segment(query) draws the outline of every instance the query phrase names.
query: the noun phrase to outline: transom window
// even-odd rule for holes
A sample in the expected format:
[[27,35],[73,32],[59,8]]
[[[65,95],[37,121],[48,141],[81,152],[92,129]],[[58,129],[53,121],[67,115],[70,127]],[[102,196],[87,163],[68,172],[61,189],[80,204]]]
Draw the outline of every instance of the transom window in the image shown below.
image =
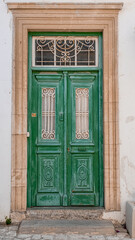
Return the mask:
[[33,60],[32,65],[35,66],[67,66],[98,66],[98,37],[86,36],[88,37],[80,37],[64,36],[54,37],[44,36],[41,36],[37,37],[33,37]]

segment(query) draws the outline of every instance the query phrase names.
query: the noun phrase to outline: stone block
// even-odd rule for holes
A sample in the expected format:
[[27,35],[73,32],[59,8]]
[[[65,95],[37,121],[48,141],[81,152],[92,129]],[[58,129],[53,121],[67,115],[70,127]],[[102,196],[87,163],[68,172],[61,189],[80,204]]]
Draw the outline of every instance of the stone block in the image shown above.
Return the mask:
[[[63,219],[59,220],[42,220],[36,219],[32,220],[23,220],[20,225],[18,233],[20,238],[20,234],[29,234],[31,235],[38,234],[42,235],[51,234],[55,235],[60,234],[65,234],[82,235],[86,236],[103,235],[107,236],[108,235],[115,235],[115,232],[114,227],[111,221],[103,220],[67,220]],[[95,239],[97,239],[96,236]]]
[[126,226],[129,233],[132,238],[135,238],[135,202],[127,202],[126,205]]

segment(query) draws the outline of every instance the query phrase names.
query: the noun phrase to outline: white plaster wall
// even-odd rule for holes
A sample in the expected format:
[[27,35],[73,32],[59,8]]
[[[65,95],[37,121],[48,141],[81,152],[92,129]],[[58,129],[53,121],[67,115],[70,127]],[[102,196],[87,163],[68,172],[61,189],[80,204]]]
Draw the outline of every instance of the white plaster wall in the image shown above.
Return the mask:
[[10,206],[10,192],[11,150],[11,142],[10,138],[11,132],[11,85],[12,79],[11,75],[12,67],[12,42],[11,19],[11,15],[7,11],[6,2],[56,2],[85,2],[89,3],[94,2],[94,3],[103,2],[123,2],[124,4],[123,8],[119,15],[119,37],[118,46],[119,68],[119,115],[120,137],[120,178],[121,200],[121,212],[104,213],[104,218],[109,218],[116,219],[120,221],[124,219],[126,201],[133,200],[135,201],[135,0],[121,0],[123,1],[115,0],[71,0],[46,0],[42,1],[34,0],[30,0],[24,1],[20,0],[7,0],[4,2],[0,0],[0,70],[0,134],[0,203],[0,220],[4,220],[4,217],[9,214]]
[[11,62],[12,42],[11,19],[10,14],[7,14],[7,9],[6,4],[5,4],[0,0],[0,221],[5,220],[5,217],[9,215],[10,207],[10,182],[11,178],[10,174],[11,170]]
[[130,200],[135,202],[135,53],[135,2],[134,0],[126,1],[122,11],[120,15],[119,22],[119,27],[120,31],[119,38],[119,99],[120,103],[119,105],[120,113],[119,117],[120,123],[119,121],[120,127],[120,163],[121,175],[120,173],[121,181],[121,203],[122,211],[125,212],[125,201]]

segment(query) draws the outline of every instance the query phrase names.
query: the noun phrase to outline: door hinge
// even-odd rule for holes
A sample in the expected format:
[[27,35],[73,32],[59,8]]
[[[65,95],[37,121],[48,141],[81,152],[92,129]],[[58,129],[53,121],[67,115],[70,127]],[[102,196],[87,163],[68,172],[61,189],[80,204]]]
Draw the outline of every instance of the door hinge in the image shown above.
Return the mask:
[[27,138],[30,137],[30,133],[28,131],[27,134]]

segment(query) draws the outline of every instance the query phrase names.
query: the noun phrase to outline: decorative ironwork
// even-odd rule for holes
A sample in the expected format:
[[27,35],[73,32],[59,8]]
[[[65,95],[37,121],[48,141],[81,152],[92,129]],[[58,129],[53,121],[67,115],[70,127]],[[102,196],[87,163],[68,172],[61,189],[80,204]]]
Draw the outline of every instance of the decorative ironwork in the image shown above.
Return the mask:
[[89,137],[89,89],[87,88],[76,88],[76,138],[79,139],[88,139]]
[[69,36],[63,37],[49,37],[44,36],[40,37],[33,37],[34,54],[33,65],[36,66],[45,66],[43,65],[52,66],[97,66],[97,42],[98,38],[92,37],[73,37]]
[[45,139],[55,139],[55,88],[42,88],[42,138]]

